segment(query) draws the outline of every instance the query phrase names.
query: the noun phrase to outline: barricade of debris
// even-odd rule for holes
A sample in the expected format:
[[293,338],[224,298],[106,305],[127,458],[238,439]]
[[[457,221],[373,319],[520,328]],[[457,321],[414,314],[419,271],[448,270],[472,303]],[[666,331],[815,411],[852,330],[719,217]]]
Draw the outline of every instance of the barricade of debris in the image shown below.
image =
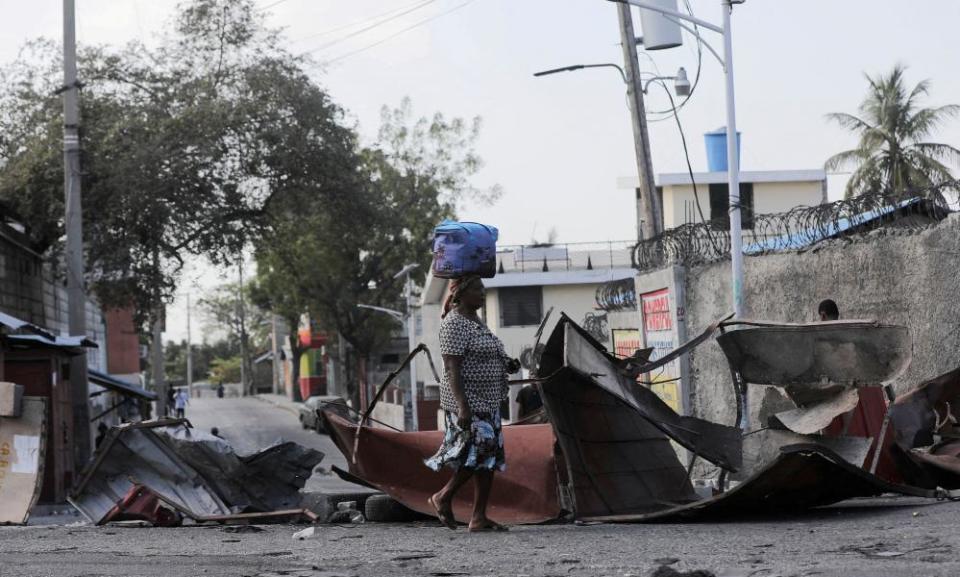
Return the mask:
[[110,429],[68,500],[91,522],[97,524],[124,521],[144,521],[156,526],[176,526],[186,523],[226,523],[317,522],[317,515],[300,506],[302,488],[324,456],[321,452],[290,442],[279,443],[250,456],[238,456],[224,439],[192,428],[187,419],[162,419],[121,425]]
[[[488,507],[491,518],[503,523],[540,523],[554,520],[644,522],[667,519],[732,519],[750,515],[778,515],[858,497],[869,497],[888,493],[933,498],[955,498],[960,484],[960,437],[953,409],[960,401],[960,369],[918,386],[913,392],[894,401],[890,383],[904,373],[913,355],[908,329],[867,320],[798,324],[723,319],[675,351],[650,362],[648,350],[619,360],[564,314],[548,339],[536,361],[536,382],[544,402],[546,423],[504,425],[507,466],[497,477]],[[334,470],[344,478],[381,490],[412,510],[429,515],[433,512],[426,499],[449,480],[450,471],[435,473],[421,464],[440,445],[442,431],[400,432],[365,426],[324,410],[330,436],[350,463],[349,471]],[[715,338],[728,359],[738,411],[736,424],[725,425],[677,413],[637,379]],[[769,386],[758,429],[745,432],[739,428],[748,386]],[[702,459],[722,470],[717,485],[704,495],[690,479],[696,461]],[[457,521],[468,521],[471,509],[469,492],[456,497],[452,507]],[[685,448],[687,460],[682,462],[675,445]]]

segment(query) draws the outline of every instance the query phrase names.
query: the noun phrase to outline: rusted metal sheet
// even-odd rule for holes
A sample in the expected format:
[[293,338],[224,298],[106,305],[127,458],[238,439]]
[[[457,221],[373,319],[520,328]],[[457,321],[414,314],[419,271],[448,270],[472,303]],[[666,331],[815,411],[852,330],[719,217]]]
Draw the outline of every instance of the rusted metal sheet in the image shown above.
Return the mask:
[[741,459],[741,439],[739,429],[677,414],[651,391],[637,383],[634,376],[621,371],[621,363],[565,315],[551,334],[541,358],[539,374],[552,375],[540,385],[542,398],[562,451],[568,471],[569,492],[573,497],[573,507],[577,518],[621,514],[645,514],[696,501],[698,497],[691,484],[687,470],[680,461],[672,445],[672,440],[710,461],[732,470],[739,468]]
[[[433,455],[440,445],[444,431],[399,432],[364,426],[362,435],[357,436],[358,425],[326,410],[323,415],[329,426],[331,438],[350,463],[349,472],[392,497],[414,511],[429,515],[436,514],[426,500],[450,479],[451,469],[435,472],[426,467],[423,461]],[[554,453],[555,440],[550,425],[508,425],[503,428],[507,470],[496,473],[488,508],[489,517],[499,522],[512,524],[537,523],[558,518],[562,514],[558,498],[557,468]],[[472,512],[472,490],[462,490],[457,494],[452,505],[457,521],[468,522]],[[356,464],[353,458],[354,442],[359,439]]]
[[291,509],[300,503],[299,491],[323,456],[320,452],[291,443],[280,443],[253,455],[241,457],[222,439],[191,428],[185,419],[165,419],[125,424],[110,430],[68,500],[92,522],[101,523],[108,519],[116,504],[130,497],[132,504],[143,505],[142,498],[135,498],[137,485],[149,489],[150,495],[195,519],[219,518],[249,511],[268,512]]
[[785,387],[788,394],[798,405],[803,406],[828,398],[847,388],[887,384],[905,371],[912,358],[912,346],[908,328],[865,321],[835,321],[800,325],[764,326],[731,330],[716,338],[731,365],[747,383]]
[[894,493],[925,497],[935,496],[932,492],[907,486],[891,484],[848,462],[825,447],[813,443],[782,447],[778,457],[737,486],[717,496],[688,505],[666,509],[651,514],[598,516],[584,520],[610,522],[643,522],[673,520],[712,520],[742,518],[749,515],[777,515],[836,503],[851,498],[877,496],[887,493]]
[[[596,399],[608,395],[618,402],[626,405],[638,416],[670,438],[699,456],[726,469],[734,471],[740,468],[741,454],[740,430],[694,417],[679,415],[654,393],[619,370],[619,362],[572,320],[564,315],[558,323],[546,345],[539,370],[540,375],[553,375],[540,387],[545,394],[553,388],[555,400],[572,403],[563,399],[578,394],[578,386],[569,384],[570,376],[575,374],[580,387],[594,388],[599,391]],[[557,411],[548,406],[547,411],[552,422],[557,425]],[[591,410],[592,400],[580,403],[583,410]],[[552,406],[556,410],[559,406],[555,401]],[[612,438],[610,442],[621,442]],[[645,367],[642,372],[650,372]],[[585,426],[592,421],[584,421]]]
[[890,419],[895,442],[890,453],[907,482],[924,487],[954,489],[960,488],[960,429],[957,424],[960,401],[960,367],[921,384],[913,391],[899,398],[890,408]]

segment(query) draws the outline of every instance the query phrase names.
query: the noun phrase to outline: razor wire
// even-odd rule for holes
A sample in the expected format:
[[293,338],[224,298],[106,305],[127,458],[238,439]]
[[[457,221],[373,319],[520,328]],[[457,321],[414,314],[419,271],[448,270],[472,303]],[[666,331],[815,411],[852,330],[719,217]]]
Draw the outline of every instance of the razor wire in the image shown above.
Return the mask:
[[[864,233],[893,222],[901,229],[916,230],[928,227],[930,219],[941,220],[952,211],[944,195],[945,190],[960,191],[960,180],[952,180],[923,190],[894,194],[872,193],[814,206],[800,206],[781,213],[748,215],[748,207],[741,206],[744,222],[752,226],[742,228],[744,255],[760,255],[804,249],[824,240],[846,237]],[[642,241],[635,245],[631,254],[633,267],[639,270],[647,270],[671,264],[693,265],[729,258],[731,248],[729,218],[717,218],[705,223],[690,223],[668,230],[652,239]],[[597,303],[603,309],[601,295],[602,286],[597,293]]]
[[636,310],[637,304],[635,287],[633,278],[625,279],[607,282],[597,287],[595,294],[595,301],[598,308],[605,311],[612,312],[626,310]]

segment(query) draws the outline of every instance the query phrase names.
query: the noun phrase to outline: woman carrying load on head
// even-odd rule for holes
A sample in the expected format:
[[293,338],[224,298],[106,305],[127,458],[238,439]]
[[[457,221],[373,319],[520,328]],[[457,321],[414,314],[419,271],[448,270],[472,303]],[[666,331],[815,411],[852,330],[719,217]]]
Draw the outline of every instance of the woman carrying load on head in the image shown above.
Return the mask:
[[446,433],[439,451],[425,463],[436,472],[444,466],[454,468],[454,474],[444,487],[429,499],[441,522],[451,529],[457,528],[451,506],[454,496],[471,476],[475,477],[474,508],[469,525],[469,531],[498,531],[507,529],[486,517],[486,510],[495,472],[505,470],[505,457],[499,406],[507,396],[507,375],[520,369],[519,361],[506,356],[503,344],[486,326],[476,313],[485,300],[484,286],[479,276],[472,275],[452,280],[449,295],[444,303],[440,334],[440,348],[444,365],[444,375],[440,389],[441,408],[445,411]]

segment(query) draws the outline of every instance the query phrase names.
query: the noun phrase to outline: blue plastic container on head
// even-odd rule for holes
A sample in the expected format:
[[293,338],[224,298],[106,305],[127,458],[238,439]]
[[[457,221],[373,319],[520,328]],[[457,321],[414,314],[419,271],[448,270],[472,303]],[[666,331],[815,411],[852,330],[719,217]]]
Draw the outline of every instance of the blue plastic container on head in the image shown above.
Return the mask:
[[496,273],[496,242],[498,238],[498,228],[487,225],[471,222],[457,222],[448,220],[443,222],[435,228],[433,250],[433,275],[440,278],[457,278],[475,273],[483,278],[493,278]]
[[[722,127],[714,131],[705,133],[704,137],[707,155],[708,170],[711,172],[726,172],[728,169],[727,144],[726,128]],[[741,134],[738,130],[737,137],[737,153],[738,165],[740,162],[740,141]]]

